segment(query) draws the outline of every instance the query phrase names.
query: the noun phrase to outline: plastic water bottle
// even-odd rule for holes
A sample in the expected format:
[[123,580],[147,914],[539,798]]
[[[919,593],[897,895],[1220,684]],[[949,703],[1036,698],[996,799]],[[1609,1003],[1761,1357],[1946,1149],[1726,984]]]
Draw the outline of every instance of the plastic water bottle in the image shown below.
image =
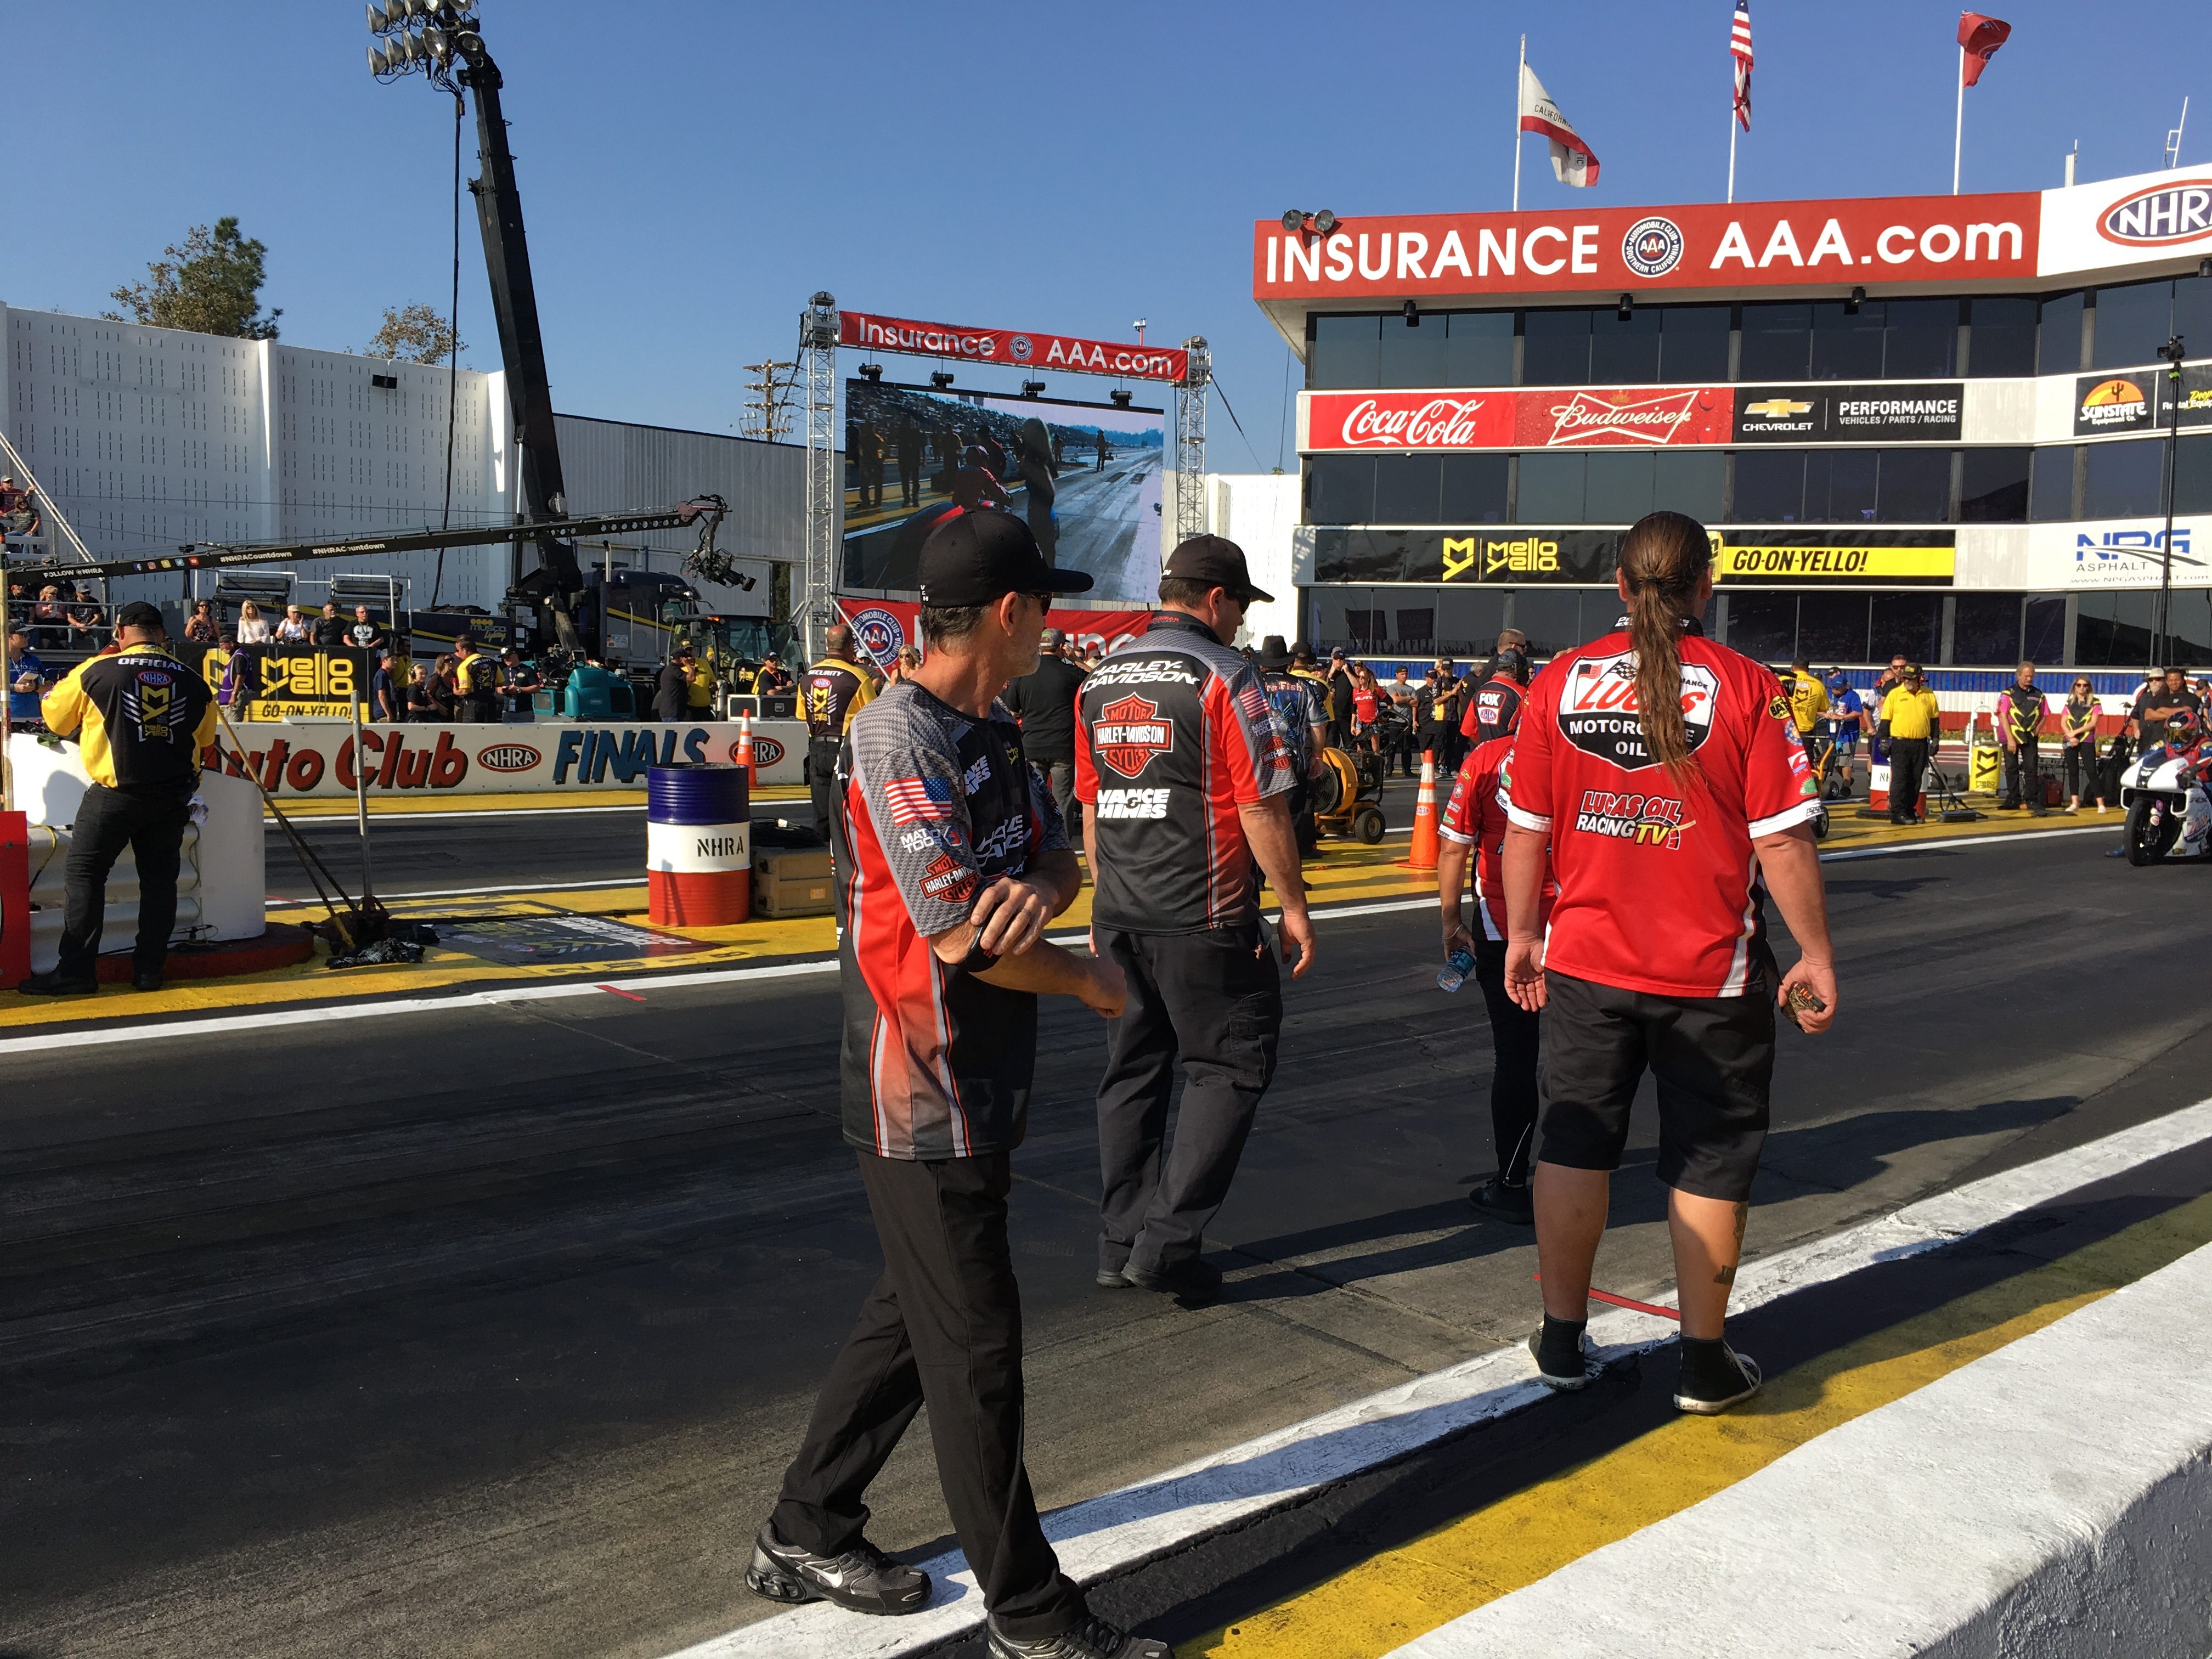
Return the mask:
[[1445,965],[1437,975],[1437,984],[1442,991],[1455,994],[1475,967],[1475,957],[1463,947],[1452,951]]

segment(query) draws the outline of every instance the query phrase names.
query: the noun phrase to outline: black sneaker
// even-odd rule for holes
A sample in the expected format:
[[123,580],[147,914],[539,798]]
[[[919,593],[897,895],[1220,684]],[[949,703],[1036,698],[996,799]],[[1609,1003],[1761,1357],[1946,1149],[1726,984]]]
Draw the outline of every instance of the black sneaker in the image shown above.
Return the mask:
[[1520,1226],[1533,1226],[1533,1204],[1530,1188],[1526,1183],[1516,1185],[1506,1182],[1502,1176],[1493,1176],[1490,1181],[1469,1192],[1469,1202],[1486,1217]]
[[133,970],[132,983],[133,991],[143,993],[158,992],[163,988],[164,976],[161,970]]
[[770,1522],[762,1525],[744,1582],[753,1593],[778,1602],[795,1604],[826,1600],[847,1609],[868,1614],[896,1615],[921,1611],[928,1601],[931,1582],[926,1573],[893,1559],[864,1539],[836,1558],[816,1554],[780,1539]]
[[1716,1415],[1756,1395],[1763,1387],[1763,1375],[1757,1363],[1723,1344],[1723,1350],[1736,1374],[1717,1379],[1703,1378],[1693,1381],[1686,1375],[1679,1380],[1673,1402],[1680,1411],[1692,1414]]
[[1124,1270],[1102,1267],[1097,1271],[1096,1282],[1101,1288],[1117,1289],[1132,1287]]
[[[1528,1338],[1527,1346],[1537,1365],[1538,1379],[1546,1386],[1558,1391],[1574,1391],[1585,1387],[1590,1376],[1588,1357],[1588,1341],[1586,1337],[1578,1337],[1571,1361],[1567,1363],[1554,1358],[1553,1365],[1559,1369],[1547,1369],[1543,1352],[1544,1331],[1540,1328]],[[1563,1368],[1571,1362],[1572,1370]]]
[[1099,1618],[1091,1615],[1075,1629],[1054,1637],[1025,1640],[1012,1638],[1000,1632],[994,1620],[988,1622],[988,1651],[992,1659],[1170,1659],[1171,1650],[1165,1642],[1130,1634]]
[[1127,1283],[1144,1289],[1193,1301],[1210,1300],[1218,1295],[1224,1278],[1222,1270],[1194,1256],[1184,1261],[1152,1269],[1140,1268],[1133,1261],[1124,1268],[1122,1277]]
[[65,980],[55,970],[49,970],[20,981],[16,988],[19,994],[27,995],[86,995],[97,994],[100,988],[97,980]]

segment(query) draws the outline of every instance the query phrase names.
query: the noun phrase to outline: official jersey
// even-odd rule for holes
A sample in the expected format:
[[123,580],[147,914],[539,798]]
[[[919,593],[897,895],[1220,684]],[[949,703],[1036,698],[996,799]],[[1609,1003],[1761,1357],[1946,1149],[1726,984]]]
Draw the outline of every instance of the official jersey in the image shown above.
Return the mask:
[[1480,745],[1514,730],[1525,696],[1520,685],[1502,675],[1494,675],[1480,683],[1468,697],[1461,726],[1461,733]]
[[[1478,909],[1486,939],[1500,942],[1509,936],[1501,856],[1508,820],[1498,787],[1514,744],[1510,735],[1494,738],[1477,747],[1462,764],[1437,830],[1443,838],[1475,848]],[[1548,927],[1558,889],[1547,871],[1540,892],[1539,927]]]
[[2035,740],[2039,734],[2046,708],[2042,693],[2033,687],[2022,688],[2016,684],[2003,690],[1997,696],[1997,716],[2016,742],[2024,743]]
[[799,686],[800,714],[806,722],[811,738],[836,739],[846,734],[854,714],[875,697],[873,682],[860,668],[842,659],[832,657],[822,659],[806,672]]
[[844,1027],[841,1067],[842,1133],[851,1144],[882,1156],[912,1161],[1007,1152],[1021,1141],[1036,1053],[1036,995],[987,984],[962,965],[940,963],[927,939],[967,921],[977,895],[995,878],[1025,873],[1039,854],[1067,845],[1055,806],[1024,756],[1019,727],[1001,704],[978,720],[909,681],[895,684],[854,720],[839,762],[843,800],[833,821]]
[[455,695],[467,699],[492,696],[495,688],[495,666],[492,659],[483,653],[475,653],[465,658],[457,657],[452,672],[452,680]]
[[1175,933],[1240,926],[1256,915],[1259,882],[1237,809],[1290,791],[1297,782],[1290,746],[1254,668],[1191,617],[1168,611],[1155,615],[1148,633],[1117,646],[1085,679],[1078,703],[1075,793],[1091,811],[1097,854],[1093,915],[1096,924],[1138,933]]
[[1916,690],[1900,684],[1886,695],[1881,706],[1881,718],[1888,724],[1890,738],[1905,741],[1921,740],[1935,736],[1940,719],[1939,706],[1934,694],[1924,688]]
[[1638,726],[1633,650],[1626,632],[1614,632],[1554,659],[1533,684],[1500,791],[1513,824],[1548,834],[1559,892],[1547,940],[1545,965],[1574,977],[1664,996],[1717,997],[1745,994],[1763,955],[1763,896],[1752,841],[1808,821],[1818,809],[1817,790],[1787,702],[1771,672],[1747,657],[1692,635],[1682,638],[1682,707],[1694,770],[1679,783],[1650,758]]
[[1790,713],[1796,730],[1802,735],[1809,734],[1829,708],[1829,700],[1824,684],[1811,676],[1793,673],[1780,682],[1790,703]]
[[161,647],[142,644],[125,647],[119,653],[88,658],[45,695],[41,715],[52,732],[77,738],[82,763],[94,781],[114,788],[189,790],[198,782],[202,750],[213,740],[218,720],[213,695],[200,675]]
[[1307,770],[1314,727],[1327,724],[1327,716],[1319,688],[1311,680],[1285,671],[1261,670],[1261,683],[1291,753],[1294,777],[1303,777]]

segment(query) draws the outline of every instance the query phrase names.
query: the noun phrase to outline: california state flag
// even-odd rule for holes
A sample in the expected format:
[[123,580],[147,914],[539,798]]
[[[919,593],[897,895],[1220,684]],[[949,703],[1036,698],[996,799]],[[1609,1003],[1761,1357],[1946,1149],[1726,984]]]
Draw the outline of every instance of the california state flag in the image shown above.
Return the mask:
[[1544,88],[1534,71],[1525,63],[1521,65],[1520,130],[1539,133],[1548,140],[1555,177],[1561,182],[1577,188],[1595,185],[1599,178],[1600,161]]

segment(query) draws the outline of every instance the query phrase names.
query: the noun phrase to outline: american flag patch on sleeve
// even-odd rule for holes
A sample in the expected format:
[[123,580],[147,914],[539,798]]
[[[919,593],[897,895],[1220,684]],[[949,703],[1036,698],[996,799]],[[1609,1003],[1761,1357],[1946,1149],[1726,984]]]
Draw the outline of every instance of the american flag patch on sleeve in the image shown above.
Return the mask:
[[890,780],[883,786],[883,794],[890,809],[895,825],[907,825],[926,820],[941,820],[951,816],[952,787],[947,779],[918,777]]

